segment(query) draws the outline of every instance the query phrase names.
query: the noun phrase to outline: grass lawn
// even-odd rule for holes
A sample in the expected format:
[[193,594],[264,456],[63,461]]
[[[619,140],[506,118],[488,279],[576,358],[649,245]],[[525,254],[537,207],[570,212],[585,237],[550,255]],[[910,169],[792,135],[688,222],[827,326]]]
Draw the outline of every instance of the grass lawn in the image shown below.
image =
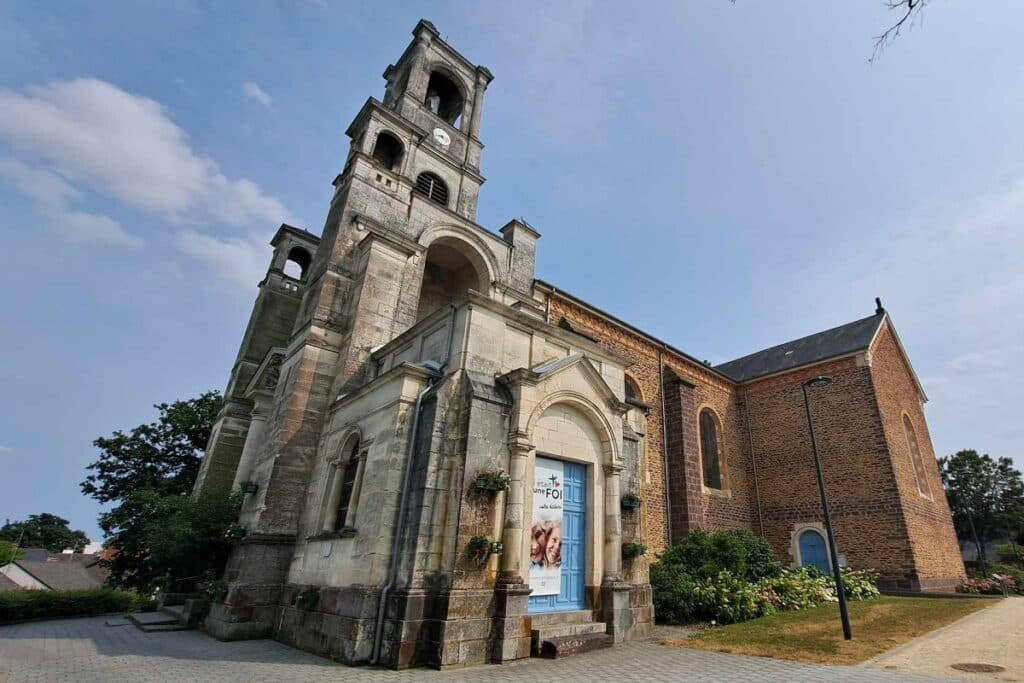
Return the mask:
[[996,600],[974,599],[881,597],[873,600],[849,602],[853,639],[848,642],[843,640],[837,604],[799,611],[785,612],[742,623],[712,629],[686,639],[671,641],[670,645],[738,654],[770,657],[804,662],[849,665],[861,662],[956,620],[972,612],[997,604]]

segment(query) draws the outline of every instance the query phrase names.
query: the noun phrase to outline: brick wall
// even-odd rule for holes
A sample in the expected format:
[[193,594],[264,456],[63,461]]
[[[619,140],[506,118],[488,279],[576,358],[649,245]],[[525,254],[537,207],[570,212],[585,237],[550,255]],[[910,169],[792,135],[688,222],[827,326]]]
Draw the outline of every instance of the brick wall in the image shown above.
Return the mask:
[[[965,575],[957,540],[923,410],[920,393],[891,328],[887,324],[877,338],[871,350],[872,360],[871,374],[877,396],[884,431],[891,457],[896,483],[899,489],[914,559],[916,578],[924,588],[948,588],[957,584]],[[908,417],[914,429],[923,466],[922,474],[927,494],[923,496],[919,490],[903,423],[904,414]]]
[[[665,546],[671,532],[676,539],[697,525],[705,529],[748,528],[766,537],[784,565],[795,561],[792,538],[798,528],[823,522],[801,386],[809,378],[824,374],[834,378],[831,386],[809,390],[839,552],[855,567],[877,569],[883,576],[885,586],[927,590],[952,587],[963,575],[963,568],[918,394],[911,373],[888,327],[881,332],[870,355],[860,354],[737,385],[696,362],[557,293],[551,297],[551,322],[558,324],[564,317],[579,331],[634,362],[626,371],[637,382],[643,401],[650,405],[643,484],[645,542],[655,554]],[[710,407],[722,423],[719,439],[724,461],[722,492],[702,488],[697,416],[702,407]],[[902,424],[904,412],[914,425],[932,498],[919,496]],[[665,364],[668,470],[666,474],[662,433],[662,397],[659,392],[659,350]]]

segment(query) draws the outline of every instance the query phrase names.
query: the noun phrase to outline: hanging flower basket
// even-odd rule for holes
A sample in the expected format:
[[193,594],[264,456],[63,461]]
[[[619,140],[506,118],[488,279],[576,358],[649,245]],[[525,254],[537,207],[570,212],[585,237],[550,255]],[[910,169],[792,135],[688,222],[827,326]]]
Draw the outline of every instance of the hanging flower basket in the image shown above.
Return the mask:
[[484,491],[493,492],[503,491],[508,489],[510,481],[510,476],[500,469],[496,471],[485,471],[478,474],[474,482],[474,488]]
[[244,538],[247,534],[247,530],[236,522],[231,522],[222,534],[222,538],[230,543],[234,543]]
[[626,493],[621,497],[620,501],[621,509],[629,511],[635,510],[640,507],[642,500],[639,496],[633,493]]
[[644,555],[646,552],[646,546],[643,544],[635,542],[627,542],[622,544],[622,556],[627,559],[630,559]]
[[474,536],[468,541],[466,550],[471,560],[479,564],[483,564],[488,559],[489,555],[494,554],[500,555],[503,551],[503,545],[501,541],[491,539],[484,536]]

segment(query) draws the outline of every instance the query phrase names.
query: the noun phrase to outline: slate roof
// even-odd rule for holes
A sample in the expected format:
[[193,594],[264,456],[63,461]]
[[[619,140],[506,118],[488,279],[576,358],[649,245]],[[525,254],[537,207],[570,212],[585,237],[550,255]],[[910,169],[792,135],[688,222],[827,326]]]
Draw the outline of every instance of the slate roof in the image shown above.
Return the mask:
[[72,554],[51,554],[45,561],[20,559],[15,561],[16,564],[52,590],[72,590],[98,588],[102,586],[106,577],[106,571],[97,565],[97,560],[94,555]]
[[885,317],[884,310],[872,316],[782,344],[715,366],[715,369],[736,381],[741,382],[866,349],[877,332]]

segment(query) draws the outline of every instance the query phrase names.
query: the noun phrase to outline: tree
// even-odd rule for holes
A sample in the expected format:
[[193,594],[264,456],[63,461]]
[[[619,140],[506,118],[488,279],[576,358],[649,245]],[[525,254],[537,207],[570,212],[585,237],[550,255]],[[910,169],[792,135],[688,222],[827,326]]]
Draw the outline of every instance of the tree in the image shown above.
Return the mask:
[[150,490],[164,495],[189,493],[192,487],[214,422],[223,402],[219,391],[209,391],[196,398],[153,406],[160,412],[157,422],[137,426],[128,433],[116,431],[109,437],[99,437],[92,443],[101,450],[100,458],[86,468],[93,472],[80,484],[84,493],[104,503],[123,500],[131,493],[143,490]]
[[13,542],[4,540],[0,540],[0,567],[20,558],[23,554],[23,551]]
[[101,450],[100,458],[86,468],[91,472],[80,485],[84,493],[104,503],[117,503],[110,510],[100,515],[100,526],[108,535],[106,546],[116,551],[112,559],[104,561],[111,571],[111,583],[117,586],[147,590],[157,581],[160,570],[154,567],[150,559],[148,528],[155,519],[170,513],[172,506],[189,495],[197,475],[207,441],[223,401],[218,391],[208,391],[195,398],[155,405],[160,414],[156,422],[140,425],[126,433],[117,430],[109,437],[98,437],[93,444]]
[[890,10],[898,13],[898,19],[881,34],[874,37],[874,51],[869,61],[873,62],[890,42],[899,36],[903,29],[907,26],[912,26],[915,21],[921,14],[928,0],[886,0],[885,6]]
[[110,582],[116,586],[148,592],[171,576],[177,582],[171,589],[179,589],[209,572],[219,575],[226,561],[232,539],[230,530],[241,534],[241,529],[233,526],[241,503],[241,494],[209,489],[196,497],[185,495],[162,496],[152,490],[145,490],[129,495],[116,511],[127,521],[106,544],[118,552],[102,563],[110,570]]
[[59,553],[68,548],[80,553],[89,542],[89,538],[83,531],[70,529],[68,520],[49,512],[29,516],[28,520],[12,522],[8,519],[3,527],[0,527],[0,539],[12,542],[22,548],[44,548],[53,553]]
[[1007,536],[1016,537],[1024,523],[1024,482],[1020,471],[1015,469],[1011,460],[1005,457],[994,459],[988,455],[980,455],[974,450],[961,450],[953,455],[939,459],[940,470],[958,536],[971,541],[975,546],[979,560],[984,567],[984,544]]

